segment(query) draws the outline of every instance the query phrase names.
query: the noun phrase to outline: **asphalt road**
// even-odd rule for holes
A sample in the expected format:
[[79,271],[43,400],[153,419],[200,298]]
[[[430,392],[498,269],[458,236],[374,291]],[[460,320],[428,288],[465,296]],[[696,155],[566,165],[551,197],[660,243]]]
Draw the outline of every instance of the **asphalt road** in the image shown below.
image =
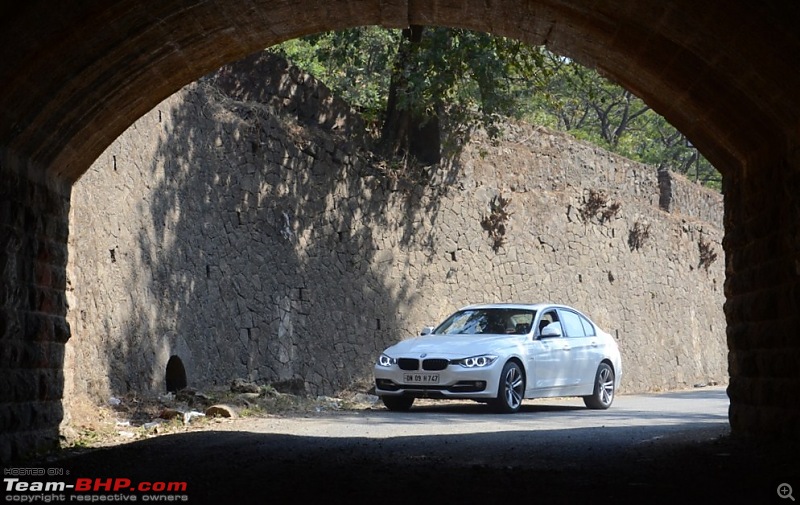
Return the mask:
[[[219,430],[165,436],[48,462],[48,468],[65,468],[72,478],[129,479],[133,482],[186,482],[187,490],[173,497],[187,497],[190,503],[492,503],[511,500],[523,503],[790,503],[777,495],[777,486],[785,481],[800,489],[796,453],[784,444],[770,444],[730,437],[727,419],[728,400],[723,388],[708,388],[676,393],[618,396],[609,411],[588,411],[579,400],[529,400],[516,415],[498,415],[475,403],[424,402],[406,414],[379,410],[329,412],[303,417],[249,419],[220,425]],[[133,493],[143,502],[144,493]]]

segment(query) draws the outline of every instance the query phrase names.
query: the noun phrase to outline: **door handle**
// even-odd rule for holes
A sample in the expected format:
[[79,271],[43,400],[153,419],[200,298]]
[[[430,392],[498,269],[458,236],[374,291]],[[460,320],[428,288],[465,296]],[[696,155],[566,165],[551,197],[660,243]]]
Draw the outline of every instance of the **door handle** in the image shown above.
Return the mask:
[[570,351],[571,349],[571,347],[569,346],[564,346],[562,349],[566,351]]
[[592,341],[591,344],[592,347],[598,347],[598,343],[596,341]]

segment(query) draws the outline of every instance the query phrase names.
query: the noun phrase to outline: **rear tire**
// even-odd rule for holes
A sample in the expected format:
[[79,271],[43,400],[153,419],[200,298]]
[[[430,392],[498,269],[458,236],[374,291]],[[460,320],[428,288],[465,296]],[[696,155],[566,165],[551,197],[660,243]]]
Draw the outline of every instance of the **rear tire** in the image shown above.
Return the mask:
[[391,411],[406,411],[410,410],[411,406],[413,405],[414,399],[413,397],[405,396],[381,396],[381,399],[385,406]]
[[500,378],[497,397],[493,400],[492,405],[495,411],[499,413],[514,413],[518,411],[524,398],[525,386],[525,380],[522,370],[518,364],[513,361],[509,361],[503,368]]
[[583,397],[584,402],[587,407],[591,409],[597,409],[604,410],[609,408],[613,402],[615,391],[615,377],[614,372],[610,365],[604,362],[599,365],[596,375],[593,394],[592,395]]

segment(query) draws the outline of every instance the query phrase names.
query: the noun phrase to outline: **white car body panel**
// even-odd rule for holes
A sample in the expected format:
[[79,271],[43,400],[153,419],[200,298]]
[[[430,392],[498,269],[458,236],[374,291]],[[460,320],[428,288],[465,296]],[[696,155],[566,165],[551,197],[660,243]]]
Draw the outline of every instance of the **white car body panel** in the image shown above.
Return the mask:
[[[502,368],[508,361],[515,360],[523,367],[525,378],[525,398],[592,395],[596,380],[596,373],[601,362],[609,362],[614,372],[614,387],[618,387],[622,374],[622,367],[619,350],[613,337],[599,329],[587,316],[572,308],[561,305],[545,304],[492,304],[465,307],[461,310],[504,308],[536,310],[535,323],[527,334],[489,334],[449,335],[431,334],[402,341],[386,349],[383,354],[393,359],[418,360],[418,370],[403,370],[398,363],[391,366],[375,365],[376,393],[380,396],[403,396],[489,400],[497,398]],[[540,318],[547,311],[553,310],[574,312],[589,321],[596,331],[596,335],[575,337],[564,336],[543,338],[536,329]],[[498,356],[490,366],[469,368],[451,362],[481,355]],[[446,368],[439,370],[426,370],[422,360],[449,360]],[[470,381],[485,382],[485,387],[481,388],[469,386]],[[404,361],[404,366],[413,365],[414,361]],[[416,384],[408,380],[423,381]]]

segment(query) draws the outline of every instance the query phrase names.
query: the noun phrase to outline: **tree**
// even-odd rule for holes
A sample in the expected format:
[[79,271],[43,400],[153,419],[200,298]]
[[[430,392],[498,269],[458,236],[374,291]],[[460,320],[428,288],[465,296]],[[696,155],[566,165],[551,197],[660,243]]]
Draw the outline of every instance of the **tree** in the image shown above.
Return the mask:
[[418,92],[425,91],[415,77],[425,68],[420,56],[424,27],[412,25],[410,28],[402,30],[402,40],[393,62],[385,116],[381,132],[380,145],[385,153],[392,155],[409,154],[421,162],[431,164],[438,162],[441,156],[440,147],[439,120],[441,98],[433,97],[433,103],[424,103],[425,97]]
[[[368,117],[379,121],[382,126],[378,144],[387,155],[409,156],[429,164],[439,161],[440,125],[445,123],[465,136],[472,126],[480,124],[492,135],[498,134],[497,121],[503,116],[515,115],[514,85],[519,79],[530,78],[541,65],[542,51],[513,40],[465,30],[413,26],[401,31],[368,27],[313,36],[281,46],[277,50],[300,66],[312,72],[317,69],[316,76],[364,111]],[[352,65],[367,72],[365,53],[380,52],[372,61],[381,63],[370,67],[375,84],[356,86],[357,76],[340,67]],[[362,92],[363,96],[354,96],[353,89]]]
[[328,32],[290,40],[271,49],[322,81],[337,95],[355,107],[366,120],[373,125],[378,122],[386,109],[387,95],[391,74],[391,66],[400,43],[401,31],[372,27],[363,27],[335,32]]
[[569,59],[547,52],[544,61],[546,80],[538,87],[526,90],[522,103],[526,104],[525,119],[568,132],[579,138],[587,140],[631,159],[655,166],[659,170],[667,169],[693,177],[694,181],[720,189],[720,176],[710,163],[705,159],[686,137],[669,124],[664,118],[653,111],[640,99],[627,90],[605,79],[597,72],[577,64]]
[[453,139],[461,145],[474,127],[481,127],[493,138],[498,137],[504,117],[512,117],[561,130],[632,159],[685,174],[704,184],[720,188],[720,176],[688,140],[632,93],[569,59],[514,40],[466,30],[413,26],[403,31],[369,27],[320,34],[284,43],[275,49],[324,82],[336,93],[359,109],[363,116],[372,123],[379,149],[391,157],[397,156],[430,164],[439,162],[442,139]]

